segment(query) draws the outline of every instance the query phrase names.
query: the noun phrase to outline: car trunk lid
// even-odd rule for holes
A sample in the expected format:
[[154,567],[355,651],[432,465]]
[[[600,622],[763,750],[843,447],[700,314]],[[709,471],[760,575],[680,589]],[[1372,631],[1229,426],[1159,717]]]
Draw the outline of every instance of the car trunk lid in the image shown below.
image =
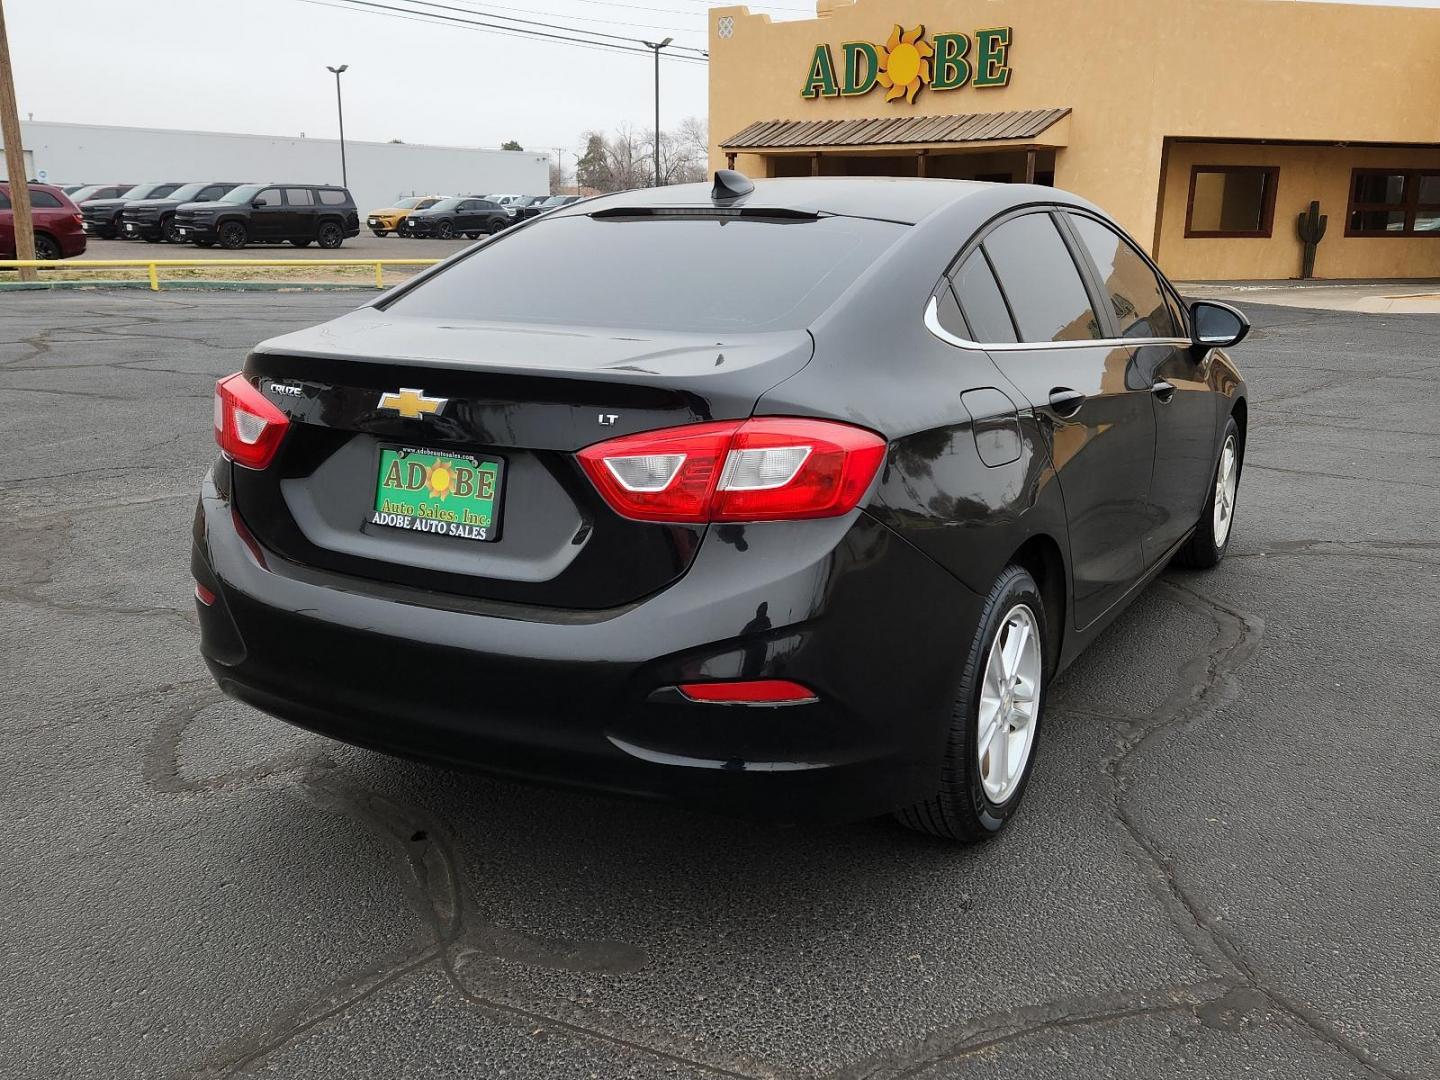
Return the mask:
[[[266,342],[250,355],[244,372],[291,423],[278,457],[264,472],[236,467],[236,506],[263,545],[289,558],[336,571],[447,593],[563,608],[594,609],[625,605],[666,586],[685,573],[705,526],[629,521],[610,511],[574,459],[575,450],[621,434],[750,415],[759,396],[809,363],[813,345],[807,331],[728,335],[638,332],[411,318],[367,308],[325,325]],[[393,527],[374,521],[381,468],[405,450],[438,453],[415,461],[495,466],[499,496],[490,540],[480,540]]]

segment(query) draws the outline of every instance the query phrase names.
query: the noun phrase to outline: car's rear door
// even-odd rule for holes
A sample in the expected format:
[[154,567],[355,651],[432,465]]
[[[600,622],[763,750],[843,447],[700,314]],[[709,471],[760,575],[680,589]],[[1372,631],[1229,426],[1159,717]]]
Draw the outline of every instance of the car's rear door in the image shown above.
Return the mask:
[[1204,357],[1193,352],[1179,305],[1156,268],[1111,225],[1091,215],[1073,212],[1065,215],[1095,271],[1095,277],[1110,306],[1119,335],[1134,342],[1133,363],[1140,381],[1149,381],[1156,424],[1156,449],[1150,501],[1154,515],[1142,539],[1147,565],[1159,561],[1196,524],[1204,507],[1216,458],[1219,399],[1205,378]]
[[984,344],[997,366],[1033,407],[1046,426],[1068,519],[1076,625],[1085,626],[1105,612],[1144,572],[1142,539],[1150,521],[1149,495],[1155,444],[1155,423],[1149,397],[1150,383],[1136,372],[1131,349],[1107,339],[1107,324],[1101,319],[1061,228],[1050,211],[1040,208],[1002,220],[961,260],[951,279],[964,318],[977,342]]
[[293,187],[284,189],[286,206],[282,238],[309,239],[314,237],[316,231],[317,213],[314,193],[308,188]]

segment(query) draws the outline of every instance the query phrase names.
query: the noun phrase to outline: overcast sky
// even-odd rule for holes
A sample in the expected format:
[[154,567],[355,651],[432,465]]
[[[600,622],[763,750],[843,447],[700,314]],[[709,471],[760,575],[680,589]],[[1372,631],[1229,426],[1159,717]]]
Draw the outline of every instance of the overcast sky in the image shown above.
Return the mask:
[[[350,64],[344,83],[348,138],[493,146],[512,138],[533,149],[560,147],[573,152],[584,129],[652,125],[653,65],[651,58],[414,21],[388,13],[330,6],[335,0],[5,0],[21,115],[40,120],[335,137],[334,82],[325,65]],[[706,0],[438,0],[437,15],[485,11],[654,40],[673,35],[678,44],[706,47]],[[662,66],[662,127],[672,127],[686,116],[706,116],[706,68],[699,64],[664,62]],[[775,5],[750,4],[776,18],[798,18],[814,9],[803,0],[777,0]],[[1440,0],[1390,0],[1417,6],[1440,6]],[[415,0],[373,0],[411,7]]]

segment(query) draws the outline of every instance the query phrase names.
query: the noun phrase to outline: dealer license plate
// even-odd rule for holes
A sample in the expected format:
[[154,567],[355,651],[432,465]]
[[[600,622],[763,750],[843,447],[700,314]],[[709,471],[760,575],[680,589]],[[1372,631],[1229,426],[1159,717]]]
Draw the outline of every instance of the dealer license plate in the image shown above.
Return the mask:
[[369,522],[375,525],[480,541],[498,540],[504,464],[501,460],[460,453],[401,447],[381,447],[379,458],[374,505]]

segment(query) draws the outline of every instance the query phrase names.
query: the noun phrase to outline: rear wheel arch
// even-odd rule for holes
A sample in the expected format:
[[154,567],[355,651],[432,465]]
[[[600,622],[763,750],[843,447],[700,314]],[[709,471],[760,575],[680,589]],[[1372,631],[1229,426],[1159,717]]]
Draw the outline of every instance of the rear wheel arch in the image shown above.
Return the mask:
[[1045,623],[1050,641],[1049,655],[1057,665],[1061,656],[1067,622],[1068,587],[1066,566],[1059,541],[1049,535],[1041,533],[1031,536],[1016,550],[1007,563],[1021,566],[1028,571],[1038,585],[1045,604]]
[[1235,419],[1238,431],[1240,454],[1242,465],[1247,435],[1248,417],[1248,404],[1244,396],[1237,396],[1231,411],[1231,415]]

